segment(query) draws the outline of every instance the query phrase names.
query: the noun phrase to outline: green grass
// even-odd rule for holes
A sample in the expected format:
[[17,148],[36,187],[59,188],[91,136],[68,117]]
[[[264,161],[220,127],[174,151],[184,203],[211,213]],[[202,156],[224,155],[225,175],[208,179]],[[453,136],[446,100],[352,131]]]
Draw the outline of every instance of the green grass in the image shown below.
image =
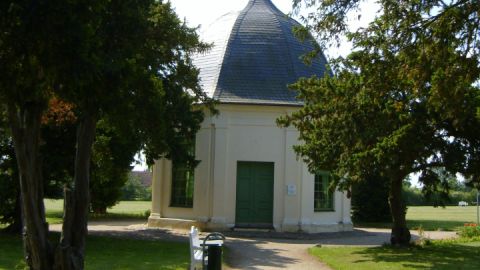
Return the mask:
[[[476,223],[476,206],[461,207],[455,206],[448,206],[444,208],[440,207],[435,208],[431,206],[409,206],[407,212],[407,225],[412,229],[416,229],[420,227],[425,230],[442,230],[451,231],[458,230],[459,227],[463,227],[464,223]],[[356,226],[361,227],[391,228],[391,223],[355,223]]]
[[0,232],[0,270],[9,269],[15,269],[16,264],[21,264],[23,255],[21,238],[18,236],[7,235]]
[[[107,210],[107,215],[103,216],[91,215],[88,220],[100,220],[123,219],[145,219],[148,217],[146,213],[150,210],[151,205],[151,201],[123,201],[112,207]],[[50,224],[57,224],[62,223],[63,209],[63,200],[44,199],[45,204],[47,220]]]
[[448,269],[480,269],[480,242],[465,242],[465,240],[446,240],[442,241],[434,241],[429,245],[423,247],[415,246],[407,248],[394,248],[389,246],[381,247],[314,247],[308,251],[335,270],[380,270],[433,269],[437,270]]
[[[149,269],[187,269],[189,262],[189,247],[187,243],[166,242],[124,239],[110,237],[88,236],[87,243],[85,269],[120,269],[124,270],[129,269]],[[20,236],[13,236],[0,233],[0,270],[15,269],[17,265],[23,265],[22,241]],[[58,238],[58,233],[53,236]]]

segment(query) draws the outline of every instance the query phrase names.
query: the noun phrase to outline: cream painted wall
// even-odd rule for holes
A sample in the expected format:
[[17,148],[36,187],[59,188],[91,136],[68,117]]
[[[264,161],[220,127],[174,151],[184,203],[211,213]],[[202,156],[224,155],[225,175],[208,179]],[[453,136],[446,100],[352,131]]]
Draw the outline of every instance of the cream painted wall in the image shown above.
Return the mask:
[[[237,161],[274,162],[274,192],[273,225],[277,231],[301,231],[311,232],[351,230],[350,211],[350,201],[340,192],[335,193],[335,211],[327,212],[314,212],[313,207],[314,176],[308,172],[306,165],[297,158],[291,146],[298,144],[298,132],[292,128],[279,128],[276,124],[276,119],[280,116],[294,111],[296,107],[248,105],[228,105],[222,104],[217,107],[219,115],[207,117],[196,139],[196,158],[201,161],[195,171],[194,208],[174,208],[169,206],[171,185],[171,162],[164,159],[155,162],[151,220],[158,219],[186,219],[204,222],[206,226],[215,229],[229,228],[235,226],[236,182]],[[295,185],[297,194],[287,195],[287,185]]]

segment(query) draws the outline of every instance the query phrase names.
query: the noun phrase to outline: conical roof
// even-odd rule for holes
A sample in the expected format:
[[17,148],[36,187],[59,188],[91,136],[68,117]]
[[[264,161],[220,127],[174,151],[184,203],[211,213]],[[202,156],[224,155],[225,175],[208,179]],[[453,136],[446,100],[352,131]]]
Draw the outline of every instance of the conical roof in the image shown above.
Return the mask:
[[326,72],[326,60],[324,56],[320,55],[312,61],[312,65],[305,65],[300,57],[314,48],[311,40],[302,42],[295,37],[292,31],[295,26],[299,26],[298,22],[290,18],[275,7],[270,0],[250,0],[248,4],[242,11],[229,13],[221,17],[208,27],[202,37],[205,41],[214,43],[214,48],[208,53],[196,56],[194,62],[200,70],[201,83],[208,95],[224,103],[260,104],[275,105],[298,105],[303,104],[295,98],[296,93],[288,89],[287,85],[296,82],[300,77],[321,76]]

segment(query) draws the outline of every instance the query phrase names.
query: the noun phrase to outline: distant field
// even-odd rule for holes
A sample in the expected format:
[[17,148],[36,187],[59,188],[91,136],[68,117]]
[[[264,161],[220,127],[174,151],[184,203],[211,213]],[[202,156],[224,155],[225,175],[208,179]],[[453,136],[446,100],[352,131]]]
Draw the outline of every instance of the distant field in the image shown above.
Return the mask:
[[[435,208],[431,206],[409,206],[407,212],[407,220],[409,228],[416,229],[421,227],[425,230],[445,230],[452,231],[457,229],[457,227],[461,227],[466,223],[476,223],[476,206],[459,207],[457,206],[448,206],[444,208],[440,207]],[[151,206],[151,201],[123,201],[112,208],[108,209],[108,215],[101,217],[95,216],[91,216],[92,220],[105,219],[145,219]],[[49,223],[60,223],[63,210],[63,200],[58,200],[46,199],[45,204]],[[361,227],[371,227],[390,228],[392,224],[386,223],[360,223],[355,225]]]
[[[149,210],[151,206],[151,201],[122,201],[113,207],[108,209],[108,213],[127,214],[136,214],[140,215],[145,213],[145,211]],[[46,199],[44,200],[47,211],[58,212],[63,212],[63,200]]]
[[[407,212],[407,221],[408,225],[412,230],[421,227],[425,230],[446,230],[451,231],[455,230],[459,227],[461,227],[466,223],[476,223],[477,218],[476,213],[476,206],[459,207],[457,206],[448,206],[444,208],[440,207],[424,206],[409,206]],[[360,223],[354,225],[362,227],[371,227],[390,228],[391,224],[387,223]]]
[[[89,220],[108,219],[143,219],[147,218],[151,205],[151,201],[122,201],[113,207],[108,209],[106,216],[91,216]],[[44,201],[46,210],[47,220],[50,224],[60,223],[62,222],[63,208],[63,200],[45,199]]]
[[410,225],[417,226],[421,225],[424,227],[435,227],[436,229],[453,230],[457,227],[461,227],[466,223],[476,223],[477,217],[477,207],[475,206],[460,207],[456,206],[449,206],[444,208],[440,207],[435,208],[430,206],[416,206],[414,207],[409,207],[407,214],[407,219]]

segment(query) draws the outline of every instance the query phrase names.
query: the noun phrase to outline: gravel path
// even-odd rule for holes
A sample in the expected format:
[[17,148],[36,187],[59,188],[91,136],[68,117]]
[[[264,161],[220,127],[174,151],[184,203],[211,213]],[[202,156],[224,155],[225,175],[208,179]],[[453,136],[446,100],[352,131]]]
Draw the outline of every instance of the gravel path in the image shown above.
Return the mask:
[[225,257],[226,265],[225,269],[300,269],[304,270],[311,269],[322,270],[330,269],[329,267],[308,253],[308,249],[315,245],[302,243],[302,241],[290,240],[274,240],[276,241],[265,240],[229,239],[227,245],[228,250]]
[[[326,246],[378,246],[389,242],[390,230],[386,229],[357,228],[350,232],[309,234],[287,233],[244,231],[236,232],[225,232],[227,239],[225,243],[226,248],[225,265],[224,269],[277,269],[326,270],[330,268],[312,256],[308,254],[308,249],[317,245]],[[107,235],[117,237],[124,237],[148,240],[163,240],[188,242],[188,231],[182,230],[152,229],[146,228],[144,224],[139,224],[134,221],[89,222],[89,234],[96,235]],[[424,232],[424,237],[432,239],[441,239],[457,237],[455,232],[438,231]],[[411,231],[413,240],[419,239],[418,231]],[[61,230],[61,225],[52,225],[51,230],[57,231]],[[207,232],[200,235],[205,236]]]

